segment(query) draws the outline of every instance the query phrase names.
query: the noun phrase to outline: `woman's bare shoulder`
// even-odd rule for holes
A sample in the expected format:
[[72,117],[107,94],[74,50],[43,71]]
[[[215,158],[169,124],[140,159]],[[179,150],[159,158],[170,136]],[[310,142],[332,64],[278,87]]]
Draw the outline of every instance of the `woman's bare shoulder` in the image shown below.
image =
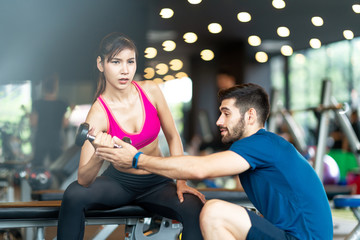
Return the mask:
[[85,121],[88,123],[89,123],[90,127],[94,127],[96,131],[106,131],[107,129],[107,124],[106,115],[104,110],[98,100],[94,102],[89,111]]
[[147,94],[151,94],[150,95],[155,97],[161,94],[161,90],[158,84],[153,81],[149,80],[145,80],[143,81],[137,81],[138,84],[144,89]]

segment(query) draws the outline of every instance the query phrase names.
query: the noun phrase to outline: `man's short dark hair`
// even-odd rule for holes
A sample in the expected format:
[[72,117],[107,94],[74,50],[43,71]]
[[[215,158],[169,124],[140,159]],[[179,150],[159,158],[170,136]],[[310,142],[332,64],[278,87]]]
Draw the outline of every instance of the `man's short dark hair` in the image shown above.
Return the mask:
[[256,84],[250,83],[245,84],[241,84],[227,89],[220,90],[218,93],[218,97],[220,102],[224,100],[233,98],[236,100],[235,104],[239,109],[241,115],[244,115],[250,108],[254,108],[258,115],[260,122],[264,125],[269,115],[270,109],[269,97],[265,90],[260,86]]

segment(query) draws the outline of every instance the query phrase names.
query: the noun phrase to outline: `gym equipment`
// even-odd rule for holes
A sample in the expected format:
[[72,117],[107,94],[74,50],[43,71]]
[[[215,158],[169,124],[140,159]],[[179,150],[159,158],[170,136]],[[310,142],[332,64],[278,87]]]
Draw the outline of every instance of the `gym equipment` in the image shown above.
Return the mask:
[[323,184],[338,184],[340,180],[340,170],[338,165],[334,159],[328,155],[325,155],[323,161],[324,167],[323,180]]
[[279,99],[279,91],[274,89],[273,89],[271,93],[271,114],[269,120],[268,127],[268,131],[276,133],[277,132],[276,127],[276,118],[280,115],[283,119],[289,131],[289,133],[294,141],[294,144],[300,153],[305,154],[307,151],[307,145],[305,141],[305,137],[303,129],[297,124],[291,114],[285,109],[283,105]]
[[337,208],[345,208],[349,207],[352,211],[358,222],[357,226],[352,230],[350,234],[346,236],[345,240],[355,240],[360,239],[360,195],[338,195],[334,197],[334,206]]
[[[327,140],[329,132],[330,116],[330,111],[333,111],[336,119],[349,142],[351,150],[354,154],[360,166],[360,143],[353,128],[352,127],[349,119],[346,114],[348,108],[348,104],[339,104],[336,99],[332,95],[332,84],[330,80],[323,80],[321,96],[321,102],[319,106],[297,111],[306,111],[310,110],[319,112],[320,115],[318,135],[315,158],[314,164],[314,168],[320,179],[322,179],[324,170],[323,158],[326,154],[327,150]],[[283,107],[282,103],[279,99],[279,94],[277,90],[273,90],[271,101],[271,114],[269,119],[268,130],[276,133],[276,116],[281,114],[284,120],[287,125],[292,138],[293,138],[295,147],[302,153],[307,151],[304,135],[302,129],[297,125],[289,112]]]
[[[75,144],[79,146],[82,146],[86,140],[93,141],[95,138],[95,136],[90,135],[89,132],[90,127],[88,123],[85,122],[81,124],[80,125],[76,134]],[[130,138],[126,137],[125,136],[122,140],[130,144],[131,144],[131,142]],[[114,143],[114,147],[116,148],[120,148],[122,147]]]
[[52,182],[52,173],[44,168],[34,168],[29,171],[27,175],[29,184],[31,187],[33,191],[40,190],[50,189]]
[[[177,240],[182,231],[182,224],[176,221],[153,214],[139,206],[132,205],[128,205],[113,209],[89,210],[85,212],[85,221],[86,225],[105,225],[94,239],[106,239],[118,225],[125,225],[125,240]],[[48,226],[57,226],[58,215],[61,201],[51,200],[53,201],[36,201],[24,202],[0,203],[0,229],[25,228],[36,228],[36,240],[44,239],[44,228]],[[244,192],[235,190],[221,189],[200,189],[207,199],[220,199],[241,205],[252,210],[254,208]],[[161,219],[159,230],[147,235],[144,232],[151,230],[151,219]]]

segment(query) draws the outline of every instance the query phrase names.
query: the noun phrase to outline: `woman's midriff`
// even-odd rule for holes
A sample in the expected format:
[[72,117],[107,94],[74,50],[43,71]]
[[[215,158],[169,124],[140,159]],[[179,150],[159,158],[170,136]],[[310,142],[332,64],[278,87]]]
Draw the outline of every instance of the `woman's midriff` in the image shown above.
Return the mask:
[[[158,138],[148,145],[138,150],[138,151],[142,152],[147,155],[152,156],[156,156],[161,157],[162,155],[159,146]],[[127,173],[142,175],[149,174],[151,173],[145,170],[129,168],[122,168],[113,165],[116,170]]]

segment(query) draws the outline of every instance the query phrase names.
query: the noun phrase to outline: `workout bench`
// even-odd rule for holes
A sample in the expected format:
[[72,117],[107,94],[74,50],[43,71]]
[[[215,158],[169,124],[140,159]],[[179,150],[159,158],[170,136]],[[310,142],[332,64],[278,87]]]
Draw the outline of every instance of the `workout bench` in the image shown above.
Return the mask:
[[[125,225],[125,240],[176,240],[182,229],[181,223],[172,221],[171,219],[160,217],[161,220],[159,230],[151,235],[145,236],[143,231],[148,231],[150,227],[150,223],[151,219],[159,218],[159,216],[149,212],[139,206],[131,205],[127,205],[116,209],[100,210],[90,210],[85,213],[86,221],[86,225],[105,225],[109,227],[106,231],[102,231],[92,239],[97,240],[106,239],[118,225]],[[48,201],[14,202],[4,203],[0,203],[0,229],[21,228],[36,228],[36,239],[40,240],[44,239],[44,227],[57,226],[57,222],[61,200],[51,200]],[[242,205],[251,209],[252,205],[244,192],[235,190],[217,189],[202,189],[201,192],[205,195],[207,199],[220,199]]]
[[360,239],[360,195],[336,195],[333,199],[335,208],[345,208],[349,207],[353,212],[355,216],[358,221],[357,225],[345,239],[348,240],[355,240]]

